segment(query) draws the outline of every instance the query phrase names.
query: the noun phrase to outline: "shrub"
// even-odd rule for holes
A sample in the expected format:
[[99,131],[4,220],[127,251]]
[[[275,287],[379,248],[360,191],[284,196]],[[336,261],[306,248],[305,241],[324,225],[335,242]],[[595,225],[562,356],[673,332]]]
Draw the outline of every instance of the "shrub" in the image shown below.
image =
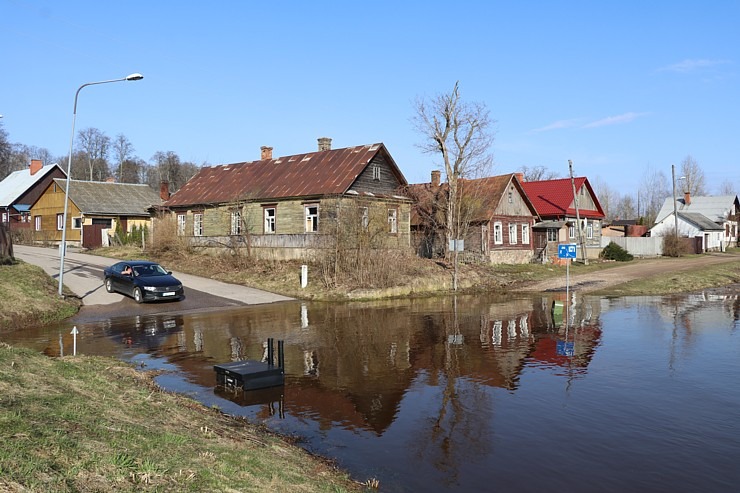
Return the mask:
[[631,261],[635,257],[626,250],[614,242],[610,242],[604,249],[600,254],[601,258],[606,260],[625,261]]
[[675,233],[675,229],[667,232],[663,237],[663,256],[679,257],[688,253],[688,250],[686,240],[678,237]]

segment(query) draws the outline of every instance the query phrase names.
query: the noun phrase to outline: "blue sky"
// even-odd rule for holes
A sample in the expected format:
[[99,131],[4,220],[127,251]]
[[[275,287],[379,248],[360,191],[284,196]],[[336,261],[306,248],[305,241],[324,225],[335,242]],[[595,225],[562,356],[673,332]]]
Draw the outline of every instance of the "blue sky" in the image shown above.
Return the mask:
[[576,174],[605,182],[624,195],[636,190],[646,170],[662,170],[669,179],[672,167],[691,154],[705,172],[709,192],[717,192],[723,181],[730,181],[740,194],[740,2],[636,1],[462,1],[290,2],[92,1],[0,0],[0,23],[3,35],[0,86],[0,113],[11,141],[48,148],[54,155],[67,155],[75,91],[81,84],[142,73],[145,80],[88,87],[80,92],[76,128],[96,127],[112,137],[122,132],[131,140],[138,156],[148,161],[156,151],[175,151],[184,160],[217,164],[259,159],[260,145],[273,146],[275,156],[314,151],[317,137],[332,137],[334,149],[383,141],[410,183],[427,181],[439,159],[419,152],[421,137],[411,126],[415,99],[450,91],[458,80],[464,100],[485,103],[495,121],[494,174],[513,172],[523,166],[543,166],[566,177],[570,158]]

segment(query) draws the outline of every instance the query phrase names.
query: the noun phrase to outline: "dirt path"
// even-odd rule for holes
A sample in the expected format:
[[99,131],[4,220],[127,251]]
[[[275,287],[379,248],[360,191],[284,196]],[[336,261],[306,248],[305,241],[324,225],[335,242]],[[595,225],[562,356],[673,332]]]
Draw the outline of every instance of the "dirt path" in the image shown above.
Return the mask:
[[[662,258],[639,260],[599,271],[570,276],[570,289],[585,292],[600,290],[630,281],[662,274],[696,270],[706,266],[739,261],[740,255],[723,253],[710,253],[698,257],[686,258]],[[566,290],[566,277],[560,277],[520,286],[517,290],[537,292]]]

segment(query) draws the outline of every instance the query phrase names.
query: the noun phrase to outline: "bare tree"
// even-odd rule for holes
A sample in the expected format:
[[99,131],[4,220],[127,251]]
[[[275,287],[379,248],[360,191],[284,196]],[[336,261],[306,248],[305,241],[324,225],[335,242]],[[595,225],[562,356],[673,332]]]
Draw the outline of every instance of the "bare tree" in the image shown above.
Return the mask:
[[702,196],[707,195],[707,191],[705,181],[705,176],[703,171],[698,163],[691,155],[687,155],[680,165],[681,174],[684,179],[684,188],[683,192],[688,192],[693,196]]
[[125,161],[133,159],[134,147],[125,135],[121,133],[117,135],[113,141],[112,146],[113,154],[118,168],[117,177],[120,183],[124,182],[123,166]]
[[617,215],[617,204],[620,199],[619,193],[609,186],[610,185],[598,177],[593,181],[594,190],[599,202],[601,205],[607,220],[610,221],[616,219]]
[[719,188],[719,195],[737,195],[740,193],[731,180],[725,179],[721,184]]
[[626,195],[619,198],[614,209],[613,219],[636,219],[638,215],[635,203],[634,197],[630,195]]
[[671,196],[670,190],[666,176],[662,171],[653,169],[648,165],[643,175],[639,191],[641,203],[640,207],[643,211],[642,215],[645,219],[645,223],[649,225],[653,224],[666,198]]
[[8,139],[8,133],[3,127],[2,123],[0,121],[0,180],[4,179],[8,175],[12,172],[10,169],[10,159],[12,151],[12,146]]
[[177,154],[172,151],[157,151],[152,158],[154,167],[148,170],[146,182],[153,188],[158,189],[160,182],[167,182],[171,191],[175,191],[182,187],[186,182],[196,174],[199,169],[197,165],[191,162],[182,162]]
[[88,170],[88,180],[93,181],[102,181],[110,176],[107,159],[110,148],[110,138],[102,132],[96,128],[86,128],[78,132],[78,142],[86,154],[85,158]]
[[[440,156],[448,187],[448,200],[445,229],[447,256],[450,256],[449,247],[451,240],[463,239],[465,233],[461,213],[461,195],[459,191],[460,180],[472,179],[484,176],[489,173],[492,165],[492,158],[489,150],[494,138],[490,128],[493,123],[489,115],[489,111],[483,103],[467,103],[461,100],[458,81],[452,91],[448,94],[441,94],[430,100],[417,99],[415,105],[416,115],[411,119],[414,126],[425,140],[418,146],[423,152]],[[455,265],[453,279],[453,289],[457,289],[457,247],[452,254]]]
[[549,180],[553,179],[558,178],[558,174],[555,172],[547,169],[546,167],[542,166],[529,167],[524,165],[519,168],[519,172],[523,174],[523,181],[531,182],[532,181],[540,181]]

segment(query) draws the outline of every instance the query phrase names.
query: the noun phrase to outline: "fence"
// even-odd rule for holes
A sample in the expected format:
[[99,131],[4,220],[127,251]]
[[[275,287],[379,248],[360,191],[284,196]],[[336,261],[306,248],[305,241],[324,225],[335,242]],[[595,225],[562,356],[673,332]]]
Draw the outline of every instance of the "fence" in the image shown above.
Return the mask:
[[604,248],[612,241],[636,257],[655,257],[662,256],[663,252],[663,237],[613,237],[603,236],[601,239],[601,247]]

